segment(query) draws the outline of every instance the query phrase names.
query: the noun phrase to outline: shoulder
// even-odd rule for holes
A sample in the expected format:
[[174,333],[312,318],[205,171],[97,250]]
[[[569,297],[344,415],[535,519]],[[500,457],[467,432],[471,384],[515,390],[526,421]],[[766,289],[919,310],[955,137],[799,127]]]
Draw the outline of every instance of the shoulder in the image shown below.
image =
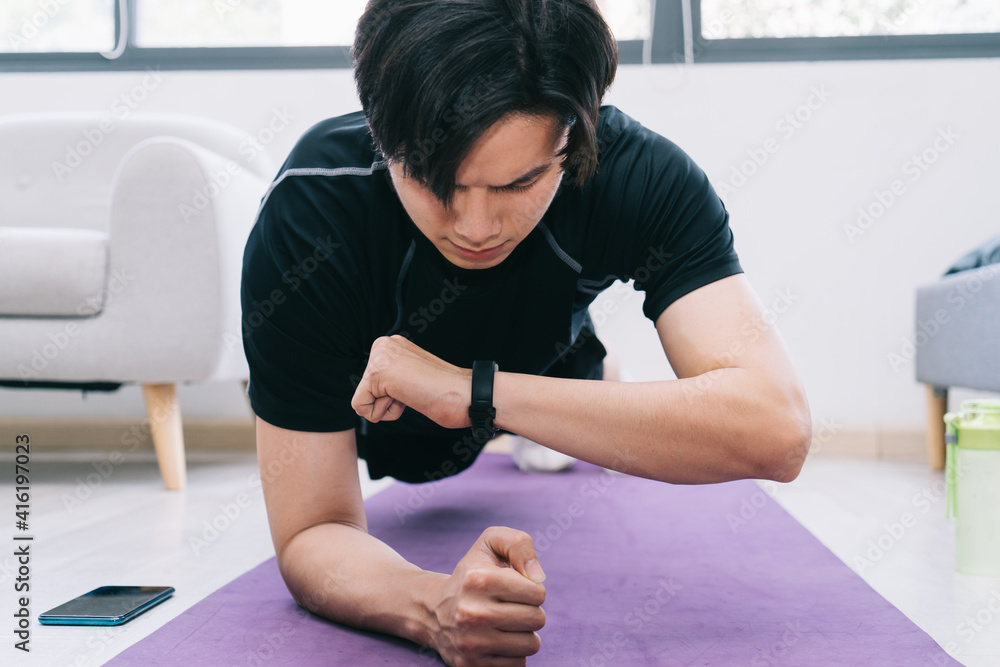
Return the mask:
[[352,201],[364,196],[370,190],[372,179],[379,176],[385,165],[373,144],[367,124],[361,112],[357,112],[324,120],[314,125],[299,138],[264,197],[262,210],[272,199],[290,195],[303,206],[312,203],[317,210],[324,208],[320,200],[333,198],[342,205],[353,204],[352,208],[361,207],[361,201]]
[[690,156],[675,143],[666,137],[648,128],[635,119],[613,106],[607,105],[601,107],[597,129],[598,147],[598,171],[595,178],[599,183],[602,176],[614,176],[613,171],[629,165],[638,165],[644,168],[657,170],[661,174],[673,172],[683,176],[687,175],[694,163]]
[[381,156],[375,151],[370,133],[365,119],[360,111],[320,121],[307,130],[296,143],[278,174],[295,169],[364,169],[381,160]]
[[255,227],[265,227],[267,232],[310,237],[313,231],[351,236],[361,229],[369,217],[374,190],[383,184],[385,164],[374,147],[367,124],[361,111],[317,122],[299,138],[263,197],[257,216]]
[[321,261],[318,274],[343,283],[347,276],[357,276],[362,270],[357,260],[374,241],[372,237],[379,232],[369,221],[379,217],[373,208],[385,196],[384,164],[375,150],[363,114],[355,113],[321,121],[305,132],[297,142],[262,199],[244,251],[244,264],[252,276],[256,271],[294,269],[303,265],[314,266],[316,257],[334,256],[335,261]]
[[572,227],[579,232],[583,226],[590,232],[586,236],[591,243],[605,244],[614,227],[619,232],[653,222],[651,216],[661,217],[687,199],[706,196],[707,178],[692,158],[673,141],[646,127],[614,106],[601,106],[597,127],[598,164],[596,173],[581,187],[565,187],[559,210],[572,220]]

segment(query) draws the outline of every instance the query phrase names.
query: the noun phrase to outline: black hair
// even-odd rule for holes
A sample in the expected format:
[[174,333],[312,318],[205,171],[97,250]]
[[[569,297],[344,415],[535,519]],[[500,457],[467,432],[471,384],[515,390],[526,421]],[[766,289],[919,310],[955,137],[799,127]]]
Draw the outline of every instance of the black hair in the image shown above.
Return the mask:
[[474,144],[489,128],[509,114],[553,115],[570,134],[562,152],[564,172],[579,186],[596,172],[598,153],[596,127],[601,100],[614,79],[618,62],[617,43],[593,0],[370,0],[357,26],[353,55],[355,81],[376,149],[388,160],[401,162],[406,175],[426,185],[443,204],[449,204],[455,189],[456,171]]

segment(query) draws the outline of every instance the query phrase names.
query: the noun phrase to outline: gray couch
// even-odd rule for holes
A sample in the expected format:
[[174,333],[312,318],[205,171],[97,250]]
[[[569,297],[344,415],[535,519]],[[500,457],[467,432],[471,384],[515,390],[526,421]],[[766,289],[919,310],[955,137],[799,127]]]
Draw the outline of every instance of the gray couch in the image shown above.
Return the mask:
[[948,389],[954,387],[1000,393],[1000,236],[996,236],[958,260],[938,282],[918,287],[916,301],[916,323],[913,340],[916,380],[927,386],[928,451],[931,468],[941,469],[944,465],[944,415],[947,410]]

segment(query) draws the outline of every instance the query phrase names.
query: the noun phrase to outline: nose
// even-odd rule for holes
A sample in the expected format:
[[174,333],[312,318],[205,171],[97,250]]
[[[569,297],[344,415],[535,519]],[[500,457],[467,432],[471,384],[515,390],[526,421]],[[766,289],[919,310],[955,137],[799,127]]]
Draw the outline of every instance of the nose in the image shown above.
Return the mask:
[[502,226],[499,216],[491,205],[489,194],[486,188],[469,188],[455,194],[452,207],[453,211],[454,229],[458,241],[470,249],[484,249],[491,246],[491,242],[499,238]]

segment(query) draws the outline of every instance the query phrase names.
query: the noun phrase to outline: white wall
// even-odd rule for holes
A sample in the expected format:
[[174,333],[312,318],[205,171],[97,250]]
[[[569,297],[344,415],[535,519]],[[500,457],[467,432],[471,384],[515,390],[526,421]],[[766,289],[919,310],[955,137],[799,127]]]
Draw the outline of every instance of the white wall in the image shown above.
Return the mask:
[[[935,280],[959,256],[1000,230],[995,201],[1000,170],[997,149],[1000,144],[1000,59],[622,67],[608,101],[679,144],[708,172],[731,213],[731,225],[746,274],[766,306],[775,304],[776,324],[785,339],[808,392],[815,423],[826,417],[846,425],[921,426],[924,394],[914,380],[912,360],[892,369],[886,355],[903,351],[903,337],[912,337],[916,286]],[[161,82],[138,104],[137,111],[192,113],[225,120],[257,137],[278,111],[294,119],[267,147],[279,163],[300,134],[314,122],[359,108],[349,70],[284,72],[163,72]],[[5,74],[0,74],[0,113],[72,109],[110,110],[122,95],[130,96],[145,74]],[[0,416],[133,416],[143,414],[140,390],[131,386],[112,394],[0,389]],[[633,379],[672,377],[649,322],[639,313],[640,295],[614,294],[624,310],[607,318],[599,333],[622,356],[624,371]],[[186,416],[242,417],[249,414],[240,386],[183,386],[180,400]],[[859,207],[868,208],[898,179],[896,200],[860,235],[850,241],[843,226],[857,223]],[[923,171],[913,171],[912,156],[926,152],[936,160]],[[953,392],[953,405],[962,397],[983,392]],[[951,144],[934,139],[951,130]],[[794,126],[786,116],[799,114]]]

